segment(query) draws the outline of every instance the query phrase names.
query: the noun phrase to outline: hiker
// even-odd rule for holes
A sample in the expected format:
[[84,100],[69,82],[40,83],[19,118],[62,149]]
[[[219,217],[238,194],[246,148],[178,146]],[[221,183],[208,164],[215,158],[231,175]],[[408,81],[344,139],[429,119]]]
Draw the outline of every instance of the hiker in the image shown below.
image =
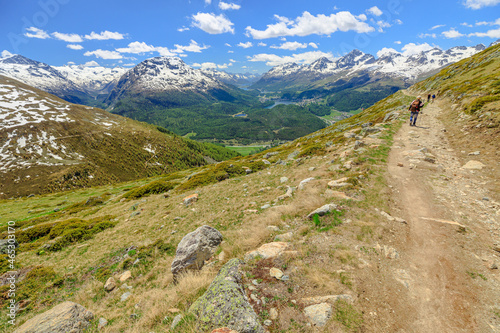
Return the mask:
[[410,126],[416,126],[416,122],[418,115],[419,112],[421,108],[424,104],[421,100],[421,96],[418,96],[416,100],[415,100],[410,104],[409,111],[411,112],[410,119]]
[[428,104],[431,98],[431,94],[428,94],[427,99]]
[[434,102],[436,95],[433,94],[432,97],[432,104]]

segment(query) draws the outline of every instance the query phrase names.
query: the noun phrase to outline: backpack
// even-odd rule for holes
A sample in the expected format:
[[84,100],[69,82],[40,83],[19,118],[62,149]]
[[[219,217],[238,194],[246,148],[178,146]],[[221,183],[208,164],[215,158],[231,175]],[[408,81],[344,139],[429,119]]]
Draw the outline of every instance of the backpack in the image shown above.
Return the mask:
[[416,100],[412,102],[410,106],[410,111],[414,112],[417,111],[420,106],[420,101],[418,100]]

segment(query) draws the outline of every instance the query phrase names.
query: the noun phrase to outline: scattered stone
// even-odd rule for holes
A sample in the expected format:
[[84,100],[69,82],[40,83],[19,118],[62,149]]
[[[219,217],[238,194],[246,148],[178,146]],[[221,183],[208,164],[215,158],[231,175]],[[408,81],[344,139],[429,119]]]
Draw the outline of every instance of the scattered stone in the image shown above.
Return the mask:
[[407,224],[407,221],[401,218],[397,217],[394,218],[396,222],[400,223]]
[[304,314],[309,318],[313,325],[321,327],[325,326],[332,313],[332,306],[327,303],[319,303],[321,304],[312,305],[304,308]]
[[181,321],[183,316],[180,314],[179,314],[175,316],[171,325],[171,330],[173,330],[178,326]]
[[380,215],[384,216],[386,218],[390,221],[394,221],[396,219],[387,213],[383,211],[380,211]]
[[305,306],[322,303],[329,303],[333,304],[339,300],[343,300],[352,304],[353,300],[352,296],[345,294],[341,294],[339,295],[335,295],[319,296],[303,298],[299,301]]
[[255,280],[252,280],[252,284],[256,286],[258,286],[260,284],[258,280],[257,279],[253,279]]
[[366,144],[362,141],[357,140],[356,142],[355,140],[354,148],[355,150],[364,146]]
[[316,169],[316,167],[311,167],[307,170],[310,171],[315,171]]
[[116,283],[113,277],[109,277],[104,286],[105,291],[109,292],[116,288]]
[[292,153],[288,155],[287,159],[289,160],[293,160],[294,159],[299,155],[300,151],[296,151],[292,152]]
[[239,268],[244,262],[238,259],[232,259],[223,266],[216,277],[212,282],[203,296],[194,302],[189,311],[197,316],[198,331],[203,332],[209,331],[218,327],[226,327],[242,333],[265,333],[265,330],[259,322],[259,318],[246,298],[244,289],[242,283],[242,273]]
[[125,271],[125,272],[121,274],[119,278],[120,282],[124,282],[132,277],[131,272],[129,270]]
[[121,296],[120,301],[122,302],[126,301],[131,295],[131,292],[126,292]]
[[140,211],[136,211],[132,213],[131,213],[129,217],[130,218],[140,215],[142,213]]
[[357,135],[353,132],[347,132],[343,134],[345,138],[353,138]]
[[352,169],[353,165],[353,161],[348,161],[344,163],[343,166],[344,168],[348,170]]
[[268,319],[266,321],[265,319],[263,323],[264,325],[265,326],[271,326],[272,325],[272,321]]
[[353,198],[348,196],[347,194],[343,192],[335,191],[328,189],[325,191],[325,195],[329,197],[332,197],[344,200],[357,200]]
[[266,204],[260,207],[263,211],[264,210],[269,208],[272,206],[270,204]]
[[284,199],[291,198],[293,195],[293,193],[295,189],[294,187],[287,186],[287,192],[283,195],[280,196],[276,199],[279,201],[286,200]]
[[368,122],[363,124],[360,126],[364,129],[365,129],[373,125],[373,124],[372,122]]
[[278,235],[274,238],[274,241],[277,242],[282,241],[280,242],[286,241],[290,241],[293,237],[293,232],[289,232],[284,234]]
[[100,330],[104,328],[108,323],[108,321],[104,318],[100,317],[102,318],[99,318],[98,326],[98,330]]
[[306,184],[316,179],[314,177],[310,177],[310,178],[305,179],[300,182],[298,187],[300,191],[304,189]]
[[278,319],[279,314],[277,308],[271,308],[269,311],[269,317],[271,320],[275,320]]
[[480,155],[480,151],[474,151],[476,152],[472,152],[467,155],[471,156],[475,156]]
[[289,179],[286,177],[281,177],[280,179],[280,183],[284,183],[288,181]]
[[329,182],[328,185],[330,187],[341,187],[351,185],[351,184],[347,182],[349,179],[348,177],[345,177],[335,180]]
[[278,152],[270,152],[266,153],[263,157],[265,159],[267,159],[278,154]]
[[387,258],[392,259],[398,259],[399,257],[399,253],[393,248],[386,245],[385,244],[383,248],[384,252],[384,256]]
[[276,268],[271,268],[270,271],[270,276],[275,278],[279,280],[283,277],[284,274],[280,269]]
[[243,213],[251,214],[258,213],[258,210],[252,209],[248,209],[243,211],[245,212]]
[[196,193],[191,195],[190,195],[184,198],[183,201],[183,202],[186,207],[190,205],[198,200],[198,194]]
[[461,167],[464,169],[475,170],[479,170],[484,169],[482,168],[486,166],[484,164],[478,161],[476,161],[472,160],[468,162],[463,166]]
[[263,159],[262,162],[267,165],[270,165],[272,163],[268,161],[269,160]]
[[322,216],[332,211],[337,209],[338,206],[334,204],[327,204],[315,210],[307,215],[308,218],[312,218],[315,214],[318,214],[320,216]]
[[174,276],[174,280],[181,273],[187,270],[199,270],[203,267],[205,260],[208,260],[213,254],[218,245],[222,242],[222,235],[218,230],[206,225],[199,228],[183,237],[178,246],[176,252],[176,256],[171,266],[171,271]]
[[17,333],[43,333],[47,332],[56,333],[68,333],[66,332],[77,333],[84,332],[94,317],[93,313],[89,311],[81,305],[73,302],[67,302],[61,303],[51,309],[32,318],[27,321],[14,332]]
[[404,167],[404,164],[400,162],[398,162],[397,165],[399,167]]
[[137,203],[133,205],[129,208],[130,211],[134,211],[137,210],[139,203]]
[[411,277],[407,271],[402,269],[396,269],[395,274],[395,279],[399,282],[403,284],[406,288],[409,288],[410,286]]
[[265,259],[274,258],[278,256],[284,252],[288,247],[290,243],[282,242],[274,242],[268,243],[263,245],[256,250],[249,252],[245,254],[245,260],[249,260],[258,257]]
[[280,230],[278,226],[274,226],[270,225],[272,226],[267,226],[267,230],[268,229],[275,232],[279,232]]

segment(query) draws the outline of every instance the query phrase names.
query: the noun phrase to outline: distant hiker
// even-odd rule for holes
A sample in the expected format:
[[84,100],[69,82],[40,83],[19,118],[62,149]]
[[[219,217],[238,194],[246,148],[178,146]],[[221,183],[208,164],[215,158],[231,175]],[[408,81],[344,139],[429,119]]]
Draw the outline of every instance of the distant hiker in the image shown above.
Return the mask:
[[416,126],[416,121],[421,108],[424,104],[421,100],[421,96],[418,96],[416,100],[415,100],[410,104],[409,111],[411,112],[410,121],[410,126]]
[[431,94],[428,94],[427,99],[428,104],[431,98]]
[[432,104],[434,102],[436,95],[433,94],[432,97]]

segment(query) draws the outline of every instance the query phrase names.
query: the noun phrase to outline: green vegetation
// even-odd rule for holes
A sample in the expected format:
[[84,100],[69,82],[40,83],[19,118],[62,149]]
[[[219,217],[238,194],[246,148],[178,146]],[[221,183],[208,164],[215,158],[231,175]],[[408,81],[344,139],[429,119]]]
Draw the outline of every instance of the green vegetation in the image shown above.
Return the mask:
[[335,311],[334,318],[341,323],[346,327],[352,329],[356,329],[360,328],[363,322],[362,314],[357,311],[353,306],[344,300],[340,300],[335,303]]
[[257,153],[265,149],[265,146],[228,146],[226,147],[237,152],[243,156],[246,156]]
[[163,193],[168,191],[174,188],[174,184],[170,182],[162,180],[158,180],[151,183],[129,191],[124,194],[123,197],[129,199],[135,199],[143,197],[148,195],[155,194]]

